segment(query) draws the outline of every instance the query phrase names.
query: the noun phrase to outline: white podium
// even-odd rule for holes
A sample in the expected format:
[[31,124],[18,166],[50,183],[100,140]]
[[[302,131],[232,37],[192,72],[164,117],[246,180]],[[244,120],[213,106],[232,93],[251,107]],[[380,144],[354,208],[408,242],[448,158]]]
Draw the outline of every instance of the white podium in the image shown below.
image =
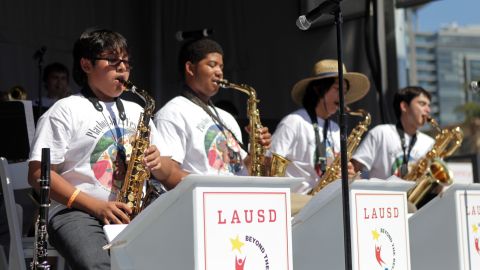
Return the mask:
[[[357,270],[384,269],[399,269],[406,270],[410,269],[407,206],[406,192],[414,183],[402,181],[372,179],[354,181],[350,186],[350,209],[352,256],[352,268]],[[345,269],[344,248],[343,214],[341,192],[341,180],[336,180],[321,191],[294,217],[292,231],[294,270],[310,269]]]
[[412,266],[412,269],[459,270],[473,270],[480,269],[480,249],[479,245],[480,233],[480,184],[453,184],[441,197],[437,196],[424,206],[409,219]]
[[301,179],[291,178],[220,176],[209,176],[189,175],[176,188],[161,196],[142,212],[112,240],[110,249],[111,255],[112,269],[164,269],[177,270],[193,269],[197,270],[234,269],[292,269],[290,198],[290,187],[298,183]]

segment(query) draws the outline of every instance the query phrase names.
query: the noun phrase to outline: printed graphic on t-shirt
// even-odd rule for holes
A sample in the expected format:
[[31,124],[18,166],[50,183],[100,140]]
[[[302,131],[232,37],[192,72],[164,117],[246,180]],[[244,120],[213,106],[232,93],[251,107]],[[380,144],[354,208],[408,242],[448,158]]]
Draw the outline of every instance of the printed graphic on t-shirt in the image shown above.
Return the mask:
[[[102,135],[95,146],[90,158],[90,163],[95,177],[101,184],[104,188],[116,194],[121,188],[124,180],[128,165],[127,160],[128,162],[132,149],[133,140],[135,137],[135,133],[121,128],[115,128],[117,129],[108,130]],[[116,133],[115,137],[111,136]]]
[[334,148],[332,144],[329,140],[327,140],[326,149],[326,157],[327,165],[330,165],[333,161],[335,159],[335,155]]
[[[336,153],[334,151],[334,147],[333,147],[331,142],[329,141],[327,141],[326,148],[326,164],[329,165],[332,163],[335,158]],[[315,163],[315,161],[316,152],[314,149],[313,154],[313,159]],[[312,147],[316,147],[316,144],[313,144]]]
[[[220,173],[223,172],[227,172],[234,173],[240,171],[241,165],[240,146],[229,131],[225,130],[222,132],[217,125],[213,125],[208,128],[205,134],[204,140],[205,150],[208,160],[209,166],[216,170]],[[225,139],[225,135],[227,136]]]
[[[403,163],[403,154],[399,154],[395,159],[392,165],[391,170],[391,175],[394,175],[398,177],[401,177],[400,169]],[[408,161],[408,171],[410,171],[412,165],[413,165],[411,161],[413,160],[411,156],[409,156]]]

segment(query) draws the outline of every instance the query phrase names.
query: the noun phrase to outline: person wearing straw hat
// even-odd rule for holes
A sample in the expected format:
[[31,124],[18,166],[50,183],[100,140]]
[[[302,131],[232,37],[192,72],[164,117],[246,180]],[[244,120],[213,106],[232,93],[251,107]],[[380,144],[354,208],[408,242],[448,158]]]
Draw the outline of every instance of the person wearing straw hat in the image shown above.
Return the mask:
[[[338,60],[326,59],[317,62],[314,66],[312,76],[298,81],[293,87],[291,94],[293,101],[302,108],[291,113],[282,119],[272,137],[271,151],[283,156],[292,161],[286,169],[286,176],[306,178],[301,185],[295,188],[294,192],[305,194],[315,187],[326,168],[340,151],[340,133],[339,126],[333,121],[329,119],[339,108]],[[349,72],[343,65],[345,102],[346,106],[359,100],[366,95],[370,87],[369,79],[363,73]],[[349,173],[354,173],[353,166],[349,163]]]

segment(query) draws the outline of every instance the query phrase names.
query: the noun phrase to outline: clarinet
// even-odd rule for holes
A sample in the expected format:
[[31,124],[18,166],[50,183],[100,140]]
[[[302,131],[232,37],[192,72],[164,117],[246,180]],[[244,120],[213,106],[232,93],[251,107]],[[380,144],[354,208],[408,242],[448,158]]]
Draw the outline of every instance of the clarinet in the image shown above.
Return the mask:
[[47,260],[47,244],[48,236],[47,232],[48,214],[50,203],[50,148],[42,148],[41,169],[41,177],[37,180],[40,184],[39,201],[40,199],[39,214],[35,226],[35,238],[33,254],[33,259],[30,266],[32,270],[42,269],[47,270],[51,270]]

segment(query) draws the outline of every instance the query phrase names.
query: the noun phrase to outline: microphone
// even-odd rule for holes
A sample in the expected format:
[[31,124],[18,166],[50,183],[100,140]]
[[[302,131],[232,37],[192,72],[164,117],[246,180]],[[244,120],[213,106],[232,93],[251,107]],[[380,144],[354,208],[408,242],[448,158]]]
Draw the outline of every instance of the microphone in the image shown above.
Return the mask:
[[175,36],[178,42],[179,41],[183,41],[189,39],[194,39],[211,36],[213,34],[213,30],[211,29],[203,28],[205,29],[190,31],[177,31],[176,35]]
[[472,91],[476,93],[480,91],[480,81],[473,81],[470,83],[470,87]]
[[341,0],[326,0],[315,8],[309,12],[305,15],[300,15],[296,22],[297,27],[301,30],[306,30],[310,28],[311,24],[323,14],[328,13],[332,13],[338,9]]
[[35,52],[33,56],[33,59],[37,60],[38,59],[42,59],[42,58],[45,53],[47,49],[46,46],[43,46]]

